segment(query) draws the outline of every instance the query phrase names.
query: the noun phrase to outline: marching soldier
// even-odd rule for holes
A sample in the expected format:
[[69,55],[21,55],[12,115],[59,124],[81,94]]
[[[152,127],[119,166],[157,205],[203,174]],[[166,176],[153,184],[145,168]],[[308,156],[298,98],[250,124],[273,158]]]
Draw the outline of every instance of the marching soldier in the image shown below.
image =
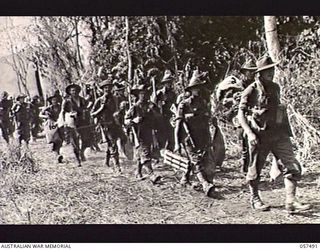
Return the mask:
[[40,101],[39,96],[35,95],[31,100],[29,104],[30,106],[30,116],[31,134],[31,141],[35,142],[37,138],[39,132],[41,128],[41,120],[39,115],[40,113]]
[[30,114],[29,110],[28,105],[25,101],[26,95],[20,94],[16,97],[16,101],[12,107],[11,112],[14,118],[16,131],[15,129],[16,137],[20,145],[21,145],[24,140],[27,145],[29,144],[30,136]]
[[[95,119],[91,116],[87,116],[87,119],[89,119],[88,123],[90,124],[87,128],[87,134],[89,134],[91,139],[90,148],[95,151],[100,152],[101,152],[101,150],[98,144],[99,142],[99,137],[98,135],[101,131],[97,128]],[[95,82],[91,81],[86,83],[85,84],[83,92],[84,94],[84,99],[85,99],[87,103],[87,107],[86,108],[87,110],[91,110],[97,98],[96,88],[95,86]]]
[[[205,175],[204,169],[208,162],[210,147],[210,133],[209,129],[210,125],[210,110],[206,101],[201,97],[200,92],[204,84],[198,77],[192,77],[189,84],[186,89],[186,91],[190,92],[190,96],[180,101],[176,115],[175,136],[175,152],[181,152],[181,144],[184,145],[185,150],[190,162],[190,166],[184,175],[181,180],[181,184],[188,184],[191,171],[193,170],[202,186],[204,193],[209,197],[213,195],[214,187],[207,179]],[[184,131],[184,137],[182,136]]]
[[118,147],[116,142],[119,137],[121,133],[121,127],[117,124],[115,120],[114,115],[116,111],[116,103],[111,91],[113,86],[112,82],[109,80],[105,80],[98,85],[103,91],[103,95],[97,99],[92,108],[91,115],[98,118],[98,122],[101,126],[103,135],[102,134],[103,139],[107,144],[105,164],[108,168],[110,165],[110,160],[112,160],[114,165],[115,170],[121,173],[121,169],[120,167]]
[[[241,128],[237,119],[237,114],[242,91],[254,81],[255,71],[257,69],[255,63],[250,59],[243,64],[240,70],[241,74],[240,79],[234,76],[229,76],[217,85],[216,95],[218,102],[222,104],[223,110],[223,116],[227,121],[232,122],[235,128]],[[241,170],[243,173],[247,173],[249,161],[249,155],[247,141],[243,132],[241,129],[240,135],[242,146],[242,165]]]
[[[61,114],[60,114],[62,122],[64,125],[65,139],[67,143],[72,145],[79,167],[81,167],[81,161],[85,161],[84,151],[90,144],[90,134],[86,133],[88,128],[90,125],[90,121],[86,114],[87,103],[85,99],[79,95],[81,88],[78,84],[71,84],[67,86],[65,91],[67,95],[63,101],[62,106]],[[80,138],[81,140],[81,149],[80,146]]]
[[57,160],[58,163],[62,163],[63,159],[63,155],[60,155],[60,150],[62,146],[63,140],[63,127],[59,127],[58,124],[59,115],[61,111],[61,103],[59,103],[59,99],[60,98],[55,95],[48,97],[47,100],[50,104],[40,112],[40,117],[46,119],[45,123],[44,124],[44,128],[46,135],[47,141],[49,144],[52,143],[52,151],[56,154]]
[[172,125],[170,121],[172,116],[171,107],[175,102],[177,97],[174,91],[173,86],[175,78],[173,76],[170,70],[166,70],[162,79],[161,82],[162,87],[156,91],[156,102],[160,110],[162,117],[161,123],[159,125],[159,129],[158,140],[160,145],[160,149],[166,148],[173,151],[174,145],[174,130]]
[[142,170],[144,166],[148,173],[148,177],[154,185],[161,177],[155,174],[152,167],[152,162],[151,149],[153,141],[152,131],[156,126],[157,120],[159,120],[160,114],[158,107],[150,101],[151,90],[145,85],[138,85],[131,88],[131,93],[137,97],[137,101],[128,111],[125,116],[125,124],[131,127],[132,129],[136,151],[136,157],[138,162],[137,169],[135,174],[136,178],[141,179],[146,178],[142,176]]
[[91,109],[96,99],[95,93],[94,90],[94,82],[86,82],[84,88],[83,87],[84,98],[87,102],[87,108],[90,109]]
[[9,116],[12,104],[11,103],[9,99],[8,101],[8,93],[5,91],[4,90],[1,94],[0,99],[0,127],[2,134],[2,136],[7,143],[9,143],[9,132],[10,122],[10,118]]
[[251,198],[251,208],[263,211],[267,211],[271,208],[263,203],[259,195],[259,183],[261,171],[265,163],[267,155],[272,152],[276,159],[282,162],[279,166],[284,177],[284,181],[286,193],[286,210],[290,212],[297,211],[308,210],[311,205],[303,205],[297,200],[296,195],[297,182],[301,179],[301,167],[294,155],[292,144],[290,138],[292,134],[285,107],[280,102],[280,88],[278,84],[272,81],[274,76],[274,68],[278,63],[273,62],[270,57],[262,57],[257,62],[257,69],[255,72],[257,75],[256,81],[249,85],[242,94],[239,109],[239,121],[241,126],[245,132],[249,147],[250,161],[246,178],[249,183]]
[[121,129],[117,143],[120,156],[127,159],[128,157],[126,154],[126,148],[125,146],[128,140],[124,126],[124,117],[126,112],[128,108],[128,104],[127,99],[125,92],[125,85],[118,82],[120,81],[114,79],[113,84],[113,94],[115,102],[116,108],[116,113],[114,113],[114,115],[116,122],[117,122]]

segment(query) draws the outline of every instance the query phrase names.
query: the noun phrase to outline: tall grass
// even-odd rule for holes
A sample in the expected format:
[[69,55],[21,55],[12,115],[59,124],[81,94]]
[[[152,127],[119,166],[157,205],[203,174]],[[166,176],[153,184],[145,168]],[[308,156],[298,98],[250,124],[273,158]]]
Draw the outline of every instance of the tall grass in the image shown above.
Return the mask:
[[35,173],[39,170],[39,167],[32,155],[31,151],[24,145],[20,146],[15,143],[10,143],[12,144],[4,146],[0,150],[0,181],[1,197],[7,207],[11,207],[17,211],[16,216],[13,220],[20,221],[23,223],[30,223],[30,214],[27,208],[22,207],[17,203],[16,198],[19,194],[23,193],[27,189],[31,175]]
[[320,99],[319,95],[320,91],[320,51],[316,51],[308,56],[311,57],[303,60],[298,56],[293,56],[290,60],[288,59],[284,60],[281,71],[282,101],[287,104],[289,117],[293,132],[293,142],[296,148],[298,158],[303,163],[312,163],[320,161],[320,149],[319,145],[320,141],[320,135],[319,131],[320,127],[319,119],[320,115]]

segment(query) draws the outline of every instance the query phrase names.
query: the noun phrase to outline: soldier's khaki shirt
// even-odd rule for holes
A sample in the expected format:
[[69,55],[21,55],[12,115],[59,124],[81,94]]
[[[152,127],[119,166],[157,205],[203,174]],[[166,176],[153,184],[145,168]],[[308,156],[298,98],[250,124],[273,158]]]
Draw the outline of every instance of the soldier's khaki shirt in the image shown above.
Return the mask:
[[239,109],[243,111],[247,118],[250,117],[249,123],[251,128],[256,132],[265,131],[273,131],[279,133],[289,133],[289,125],[287,120],[283,111],[283,106],[280,102],[280,85],[271,81],[263,84],[258,80],[251,84],[243,91],[239,105]]

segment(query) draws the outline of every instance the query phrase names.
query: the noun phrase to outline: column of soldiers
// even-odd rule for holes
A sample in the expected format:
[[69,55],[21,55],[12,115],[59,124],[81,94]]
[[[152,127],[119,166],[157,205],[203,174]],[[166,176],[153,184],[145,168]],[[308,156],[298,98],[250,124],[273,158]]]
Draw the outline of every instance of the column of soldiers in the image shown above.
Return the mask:
[[[125,145],[127,140],[132,141],[136,163],[135,177],[139,180],[149,179],[154,185],[162,179],[154,170],[153,162],[155,148],[168,150],[187,159],[188,163],[180,181],[182,185],[191,185],[191,174],[196,178],[206,196],[213,197],[216,191],[209,173],[215,154],[213,150],[214,136],[210,135],[212,126],[218,128],[216,117],[211,110],[210,95],[208,95],[208,78],[196,69],[187,85],[178,96],[175,90],[176,79],[170,70],[166,70],[161,81],[157,85],[153,84],[156,78],[142,79],[132,86],[108,78],[98,84],[88,84],[83,90],[79,84],[69,84],[65,90],[66,96],[62,98],[58,90],[47,99],[48,104],[39,114],[38,100],[26,103],[24,94],[17,96],[15,103],[10,102],[5,92],[1,95],[0,106],[0,127],[4,140],[9,144],[9,136],[12,130],[10,123],[10,115],[14,118],[16,137],[20,143],[24,141],[28,143],[31,135],[35,139],[39,130],[40,118],[45,120],[44,126],[48,143],[52,143],[52,150],[55,154],[58,163],[63,163],[63,157],[60,152],[63,142],[72,146],[78,167],[82,166],[82,162],[86,160],[85,153],[86,147],[100,151],[99,143],[105,143],[106,147],[104,166],[113,168],[116,173],[121,174],[123,170],[120,164],[119,154],[126,155]],[[309,205],[304,205],[296,199],[297,182],[301,179],[301,167],[294,155],[290,138],[292,134],[285,108],[280,102],[280,86],[273,82],[275,63],[268,57],[263,57],[255,63],[250,59],[240,68],[240,77],[230,76],[216,86],[216,98],[225,111],[224,113],[227,120],[240,130],[242,145],[242,171],[246,175],[251,197],[251,205],[253,209],[264,211],[270,210],[270,206],[266,205],[262,200],[259,193],[259,184],[261,172],[270,151],[274,156],[274,166],[283,174],[286,193],[286,209],[291,212],[311,209]]]
[[2,91],[0,98],[0,129],[4,140],[9,144],[10,138],[15,131],[15,135],[20,145],[24,140],[27,145],[29,143],[31,138],[34,142],[35,141],[40,131],[41,122],[39,114],[40,100],[38,96],[35,96],[30,100],[25,101],[27,96],[20,94],[15,98],[15,102],[12,98],[9,98],[9,94],[5,91]]

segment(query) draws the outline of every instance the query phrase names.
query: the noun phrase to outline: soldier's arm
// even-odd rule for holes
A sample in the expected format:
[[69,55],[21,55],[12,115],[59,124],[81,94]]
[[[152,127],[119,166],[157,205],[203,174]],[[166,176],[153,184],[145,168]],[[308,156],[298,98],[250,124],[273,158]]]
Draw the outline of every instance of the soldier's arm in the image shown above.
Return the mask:
[[133,106],[131,107],[130,107],[128,111],[126,113],[124,117],[124,124],[127,126],[131,126],[133,122],[131,121],[134,119],[135,107]]
[[14,104],[11,109],[12,116],[13,114],[14,116],[16,112],[17,113],[19,111],[20,107],[20,105],[16,104]]
[[91,109],[94,103],[95,102],[89,101],[88,102],[88,103],[86,107],[87,109]]
[[99,112],[99,108],[98,108],[100,105],[100,99],[97,99],[94,103],[90,113],[92,117],[93,115],[93,117],[96,116]]
[[40,112],[39,117],[46,119],[49,119],[50,117],[49,110],[48,112],[48,107],[44,109]]

